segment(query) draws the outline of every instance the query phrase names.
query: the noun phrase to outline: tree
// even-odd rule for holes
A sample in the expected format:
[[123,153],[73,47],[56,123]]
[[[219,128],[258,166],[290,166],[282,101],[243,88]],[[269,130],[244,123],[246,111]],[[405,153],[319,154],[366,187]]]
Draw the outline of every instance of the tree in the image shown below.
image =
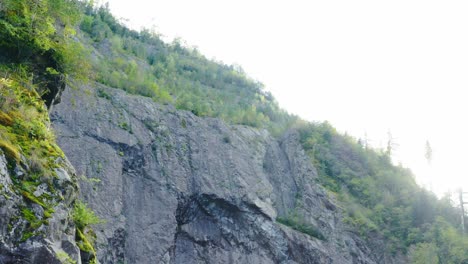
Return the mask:
[[387,143],[386,149],[386,153],[390,158],[394,152],[398,146],[398,145],[395,140],[395,139],[392,135],[391,131],[389,130],[387,133],[388,138]]
[[33,82],[41,84],[38,91],[49,106],[54,96],[60,89],[64,88],[66,77],[72,75],[77,79],[85,80],[88,76],[89,66],[84,58],[84,50],[80,44],[71,37],[76,33],[74,29],[81,17],[78,0],[2,0],[0,11],[0,48],[2,52],[0,60],[14,70],[18,68],[26,68],[33,77]]
[[431,164],[433,156],[433,152],[430,144],[428,140],[426,141],[425,150],[425,157],[429,165]]
[[410,252],[410,255],[411,263],[418,264],[428,264],[426,263],[438,264],[439,262],[439,258],[437,255],[437,246],[432,243],[420,243],[415,246],[414,246]]

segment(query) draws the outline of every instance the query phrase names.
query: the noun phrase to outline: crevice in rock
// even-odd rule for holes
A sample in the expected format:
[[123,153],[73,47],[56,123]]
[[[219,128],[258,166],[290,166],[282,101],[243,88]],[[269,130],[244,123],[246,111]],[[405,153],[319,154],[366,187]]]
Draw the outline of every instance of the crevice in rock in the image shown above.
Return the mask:
[[[280,263],[287,258],[285,254],[287,249],[286,244],[284,247],[278,246],[283,240],[283,234],[279,228],[277,228],[270,218],[265,214],[254,204],[241,200],[231,200],[217,196],[213,194],[199,194],[190,196],[180,197],[176,213],[177,228],[174,237],[174,245],[171,251],[171,259],[177,263],[181,259],[187,259],[186,255],[195,252],[198,258],[203,258],[214,252],[230,252],[234,251],[245,256],[267,256],[271,257],[273,262]],[[283,249],[278,251],[278,247]]]
[[109,259],[105,259],[107,263],[125,263],[125,244],[127,235],[125,230],[123,228],[119,228],[114,231],[114,235],[111,237],[107,239],[108,243],[108,248],[107,246],[108,251],[106,255]]

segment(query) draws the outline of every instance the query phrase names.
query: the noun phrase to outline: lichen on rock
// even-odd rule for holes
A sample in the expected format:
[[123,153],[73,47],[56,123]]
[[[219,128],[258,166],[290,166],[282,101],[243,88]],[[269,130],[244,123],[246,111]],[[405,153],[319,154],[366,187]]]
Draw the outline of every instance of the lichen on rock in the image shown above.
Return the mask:
[[[8,79],[2,78],[0,83],[0,161],[0,263],[60,263],[68,259],[81,263],[80,251],[76,244],[75,233],[75,225],[71,217],[71,208],[78,195],[78,186],[74,170],[55,141],[55,136],[51,129],[47,109],[39,95],[35,92],[34,87],[28,88],[21,84],[20,79]],[[70,258],[64,258],[65,254]]]

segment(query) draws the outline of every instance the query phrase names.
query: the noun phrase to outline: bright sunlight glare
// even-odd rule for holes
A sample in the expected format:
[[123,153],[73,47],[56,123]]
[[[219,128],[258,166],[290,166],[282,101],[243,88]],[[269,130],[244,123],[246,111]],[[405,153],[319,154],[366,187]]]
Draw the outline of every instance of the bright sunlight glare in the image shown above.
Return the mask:
[[[267,89],[273,93],[283,108],[310,121],[327,120],[341,131],[359,138],[367,137],[374,147],[386,147],[389,130],[396,144],[394,161],[412,169],[421,185],[431,188],[439,195],[462,186],[468,191],[468,174],[464,165],[468,148],[466,116],[468,109],[466,92],[468,84],[468,15],[468,1],[373,1],[369,0],[345,1],[226,1],[202,0],[198,1],[110,0],[110,9],[119,17],[128,19],[127,24],[134,28],[153,28],[169,40],[178,36],[210,58],[241,65],[250,76],[264,83]],[[433,148],[433,161],[429,165],[424,156],[426,140]]]

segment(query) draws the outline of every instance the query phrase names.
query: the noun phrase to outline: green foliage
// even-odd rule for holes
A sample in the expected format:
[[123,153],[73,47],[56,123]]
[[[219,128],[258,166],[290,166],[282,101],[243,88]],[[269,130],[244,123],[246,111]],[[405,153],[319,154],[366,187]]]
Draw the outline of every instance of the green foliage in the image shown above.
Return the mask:
[[412,249],[410,253],[410,259],[411,263],[416,264],[426,264],[428,263],[439,264],[439,259],[437,255],[437,248],[435,244],[431,243],[420,243],[415,245]]
[[318,229],[311,225],[299,220],[297,217],[293,217],[289,216],[289,217],[282,218],[284,217],[278,217],[276,220],[277,222],[290,227],[295,230],[308,235],[312,237],[317,238],[321,240],[325,240],[324,236]]
[[[187,47],[178,40],[170,44],[164,43],[156,33],[146,30],[138,33],[123,26],[110,13],[108,7],[93,8],[91,4],[74,0],[4,0],[0,5],[0,67],[0,71],[6,78],[0,79],[0,147],[13,166],[26,162],[31,171],[26,179],[14,179],[15,187],[28,203],[36,203],[44,208],[44,219],[39,219],[29,208],[22,209],[22,216],[30,225],[23,235],[24,240],[36,234],[35,230],[53,213],[52,201],[60,199],[52,184],[57,159],[63,156],[49,127],[47,111],[40,98],[68,76],[78,79],[94,78],[103,84],[148,97],[159,103],[172,103],[179,109],[187,110],[199,116],[219,117],[230,123],[268,129],[273,135],[280,135],[291,127],[297,127],[303,146],[319,173],[319,182],[337,195],[346,209],[346,222],[356,228],[362,236],[371,239],[375,234],[386,238],[388,252],[407,252],[414,263],[467,263],[467,238],[460,235],[456,229],[458,218],[448,199],[439,199],[418,187],[409,171],[392,165],[388,153],[365,148],[350,137],[341,135],[328,123],[311,124],[304,122],[280,109],[273,97],[263,89],[262,84],[248,77],[241,68],[209,60],[193,48]],[[81,250],[95,254],[93,244],[96,237],[88,225],[100,223],[100,219],[81,202],[76,202],[72,216],[77,226],[76,239]],[[323,235],[315,228],[295,217],[290,216],[277,221],[309,235],[323,240]],[[46,182],[53,197],[41,196],[37,197],[33,194],[39,184]],[[91,75],[87,61],[82,58],[94,53],[91,64],[95,75]],[[82,35],[76,35],[74,26],[81,20]],[[103,90],[98,90],[98,97],[113,99]],[[131,132],[131,125],[121,121],[121,128]],[[158,124],[145,124],[151,129],[155,130]],[[84,48],[77,39],[89,44]],[[231,139],[223,137],[223,142],[230,143]],[[187,127],[185,120],[181,125]]]
[[132,130],[131,131],[131,126],[126,122],[121,122],[117,125],[124,130],[131,132]]
[[87,235],[85,235],[81,229],[78,229],[76,230],[77,234],[76,235],[78,243],[78,246],[80,249],[82,251],[95,254],[95,250],[94,247],[90,241],[90,240]]
[[3,152],[8,160],[10,161],[19,162],[20,160],[20,155],[18,150],[12,143],[5,140],[0,140],[0,149],[4,151]]
[[23,197],[24,197],[31,202],[34,203],[38,204],[44,208],[46,208],[47,207],[42,200],[38,198],[31,193],[27,191],[22,191],[22,193]]
[[71,258],[65,251],[61,250],[60,250],[56,252],[56,255],[58,259],[59,259],[61,263],[66,264],[76,264],[76,261]]
[[233,124],[240,124],[269,129],[274,135],[279,135],[295,122],[297,118],[288,114],[280,108],[272,96],[264,90],[261,84],[249,78],[240,67],[227,65],[207,59],[195,49],[186,47],[178,40],[170,44],[164,43],[157,34],[146,30],[139,32],[133,31],[121,25],[110,13],[107,7],[94,8],[87,6],[86,14],[81,24],[81,29],[95,42],[93,48],[103,55],[92,62],[97,81],[109,86],[121,89],[133,94],[137,94],[153,98],[156,102],[173,103],[179,109],[187,110],[199,116],[219,117]]
[[26,220],[31,223],[35,223],[37,220],[36,216],[35,215],[31,210],[27,208],[23,208],[21,211],[24,218]]
[[[38,230],[40,226],[48,224],[47,219],[51,217],[54,211],[54,207],[57,200],[61,199],[61,193],[56,191],[54,185],[55,169],[58,165],[57,160],[63,157],[63,153],[56,144],[54,135],[49,129],[49,120],[47,111],[41,98],[35,91],[35,87],[21,72],[13,72],[2,69],[1,74],[11,77],[13,79],[0,78],[0,112],[9,118],[3,118],[8,122],[0,122],[0,148],[9,160],[9,169],[12,170],[16,167],[27,169],[26,174],[20,178],[12,178],[12,191],[22,195],[24,203],[21,208],[21,214],[18,220],[23,219],[28,223],[22,231],[21,241],[25,241],[31,237],[43,234]],[[40,205],[44,210],[44,214],[36,215],[31,209],[31,204]],[[48,187],[45,192],[39,196],[33,195],[40,184],[44,184]]]
[[5,126],[9,126],[13,125],[13,118],[11,117],[7,114],[1,111],[0,112],[0,124]]
[[320,183],[337,195],[347,212],[345,222],[357,229],[363,237],[371,238],[377,235],[385,238],[388,252],[392,253],[401,252],[406,253],[409,248],[413,249],[414,258],[423,261],[433,255],[427,255],[429,246],[433,245],[442,253],[437,254],[439,261],[455,258],[454,262],[442,262],[446,263],[462,263],[467,260],[466,249],[467,238],[460,235],[453,226],[458,226],[459,217],[456,211],[451,205],[449,199],[437,199],[435,195],[417,186],[410,171],[404,168],[393,165],[385,151],[365,148],[354,139],[340,134],[328,123],[302,123],[297,126],[299,131],[301,143],[318,171]]
[[34,236],[34,233],[29,231],[27,231],[23,232],[23,233],[20,241],[23,242]]
[[97,95],[102,98],[104,98],[108,100],[112,99],[111,98],[111,96],[102,89],[98,89],[97,91]]
[[46,108],[38,94],[33,90],[28,89],[19,84],[18,82],[2,78],[0,81],[0,98],[4,99],[0,104],[0,108],[5,115],[10,116],[14,123],[0,124],[0,146],[8,156],[12,157],[16,162],[20,162],[20,148],[21,150],[21,155],[24,155],[36,171],[35,172],[43,173],[52,170],[55,166],[55,159],[59,157],[63,157],[63,153],[55,143],[55,137],[48,127],[49,120]]
[[78,0],[43,0],[39,1],[21,0],[3,0],[0,9],[0,48],[3,52],[0,56],[0,62],[7,64],[14,68],[27,67],[29,73],[33,73],[35,83],[42,84],[37,88],[41,91],[47,92],[51,89],[56,89],[57,80],[63,77],[72,76],[76,79],[86,80],[90,69],[86,61],[82,59],[85,55],[85,51],[81,45],[72,38],[75,34],[75,25],[82,19]]
[[[301,134],[301,142],[319,173],[319,182],[331,191],[337,194],[347,210],[346,222],[356,228],[363,237],[371,238],[376,234],[387,239],[389,252],[407,251],[410,246],[424,242],[436,220],[437,216],[443,215],[451,225],[455,224],[452,206],[445,201],[441,201],[418,187],[409,171],[401,167],[393,166],[388,154],[383,151],[375,151],[363,146],[350,137],[341,135],[328,123],[311,124],[304,122],[280,109],[271,94],[264,91],[261,84],[247,77],[240,67],[226,65],[207,59],[194,48],[186,47],[179,39],[167,45],[153,32],[147,30],[140,32],[130,30],[120,24],[110,13],[107,7],[96,8],[88,7],[80,28],[94,41],[92,48],[101,56],[92,63],[98,81],[109,86],[122,89],[130,93],[151,97],[157,102],[172,103],[179,109],[187,110],[199,116],[219,117],[233,124],[239,124],[268,129],[273,135],[280,135],[289,128],[296,127]],[[289,218],[278,220],[309,233],[302,222]],[[123,130],[129,127],[124,123],[120,123]],[[224,137],[222,142],[229,143],[230,139]],[[147,124],[148,128],[153,129],[153,125]]]
[[104,221],[95,215],[96,214],[81,201],[76,201],[74,207],[72,215],[73,220],[76,225],[76,238],[77,244],[80,250],[91,254],[92,256],[91,263],[94,263],[96,260],[96,253],[93,245],[95,241],[96,236],[92,229],[90,229],[90,225],[104,223]]
[[78,229],[82,230],[86,227],[90,225],[98,224],[103,223],[103,219],[102,221],[98,216],[96,216],[94,212],[86,206],[83,202],[77,201],[75,204],[73,212],[72,217]]
[[[21,209],[21,214],[15,221],[25,220],[27,224],[22,231],[21,243],[34,236],[44,235],[37,228],[48,223],[47,219],[53,215],[55,203],[63,198],[54,186],[55,171],[64,155],[55,143],[55,138],[50,129],[48,113],[41,96],[46,99],[49,93],[53,94],[63,87],[68,76],[78,80],[87,80],[90,67],[85,59],[87,52],[75,37],[75,26],[81,19],[80,2],[73,0],[43,0],[39,1],[19,0],[5,0],[0,3],[0,53],[0,130],[0,148],[9,160],[9,170],[18,167],[28,170],[23,178],[12,178],[13,184],[12,189],[17,193],[21,193],[24,199],[24,204]],[[34,195],[37,186],[46,182],[47,190],[39,196]],[[36,215],[31,209],[31,204],[38,204],[44,209],[43,214]],[[77,263],[62,254],[61,258],[64,263]],[[91,222],[96,221],[88,217]]]
[[435,221],[427,235],[426,242],[432,241],[436,245],[437,249],[436,251],[439,259],[442,263],[468,263],[468,236],[461,236],[459,232],[442,216],[437,216]]
[[21,209],[21,214],[22,218],[28,222],[28,224],[27,229],[23,231],[23,235],[22,236],[21,241],[25,241],[36,234],[36,230],[42,225],[47,223],[47,221],[38,218],[31,209],[25,207]]

